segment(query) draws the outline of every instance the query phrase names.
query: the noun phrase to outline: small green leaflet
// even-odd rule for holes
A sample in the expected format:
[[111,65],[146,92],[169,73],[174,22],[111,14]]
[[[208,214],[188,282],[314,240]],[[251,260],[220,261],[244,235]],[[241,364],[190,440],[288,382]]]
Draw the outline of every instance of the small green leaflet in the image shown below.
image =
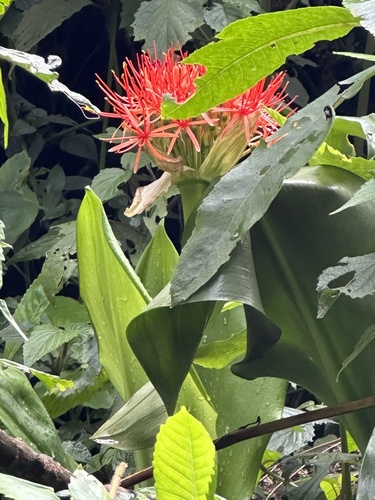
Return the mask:
[[340,376],[343,370],[360,354],[375,337],[375,325],[371,325],[370,327],[366,329],[358,341],[353,351],[342,363],[342,367],[337,375],[336,382],[338,382]]
[[375,179],[371,179],[361,186],[361,187],[353,196],[349,201],[336,210],[330,213],[330,215],[336,214],[348,208],[353,207],[360,204],[370,202],[375,202]]

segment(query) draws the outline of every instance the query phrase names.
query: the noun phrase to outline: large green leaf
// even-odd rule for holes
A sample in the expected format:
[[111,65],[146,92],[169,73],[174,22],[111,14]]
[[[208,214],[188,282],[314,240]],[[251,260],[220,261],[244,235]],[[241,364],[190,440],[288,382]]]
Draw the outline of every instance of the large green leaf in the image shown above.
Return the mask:
[[219,267],[228,260],[231,252],[238,242],[256,221],[264,214],[281,187],[283,179],[296,173],[307,161],[326,136],[331,126],[332,114],[325,114],[324,107],[328,104],[333,104],[337,98],[337,89],[333,88],[326,94],[312,103],[288,120],[275,136],[280,140],[268,147],[263,143],[248,158],[222,178],[203,201],[199,209],[193,234],[183,249],[179,263],[172,279],[172,303],[178,303],[184,301],[208,281],[216,272]]
[[353,15],[359,17],[361,24],[375,36],[375,0],[343,0],[343,4],[346,8],[350,10]]
[[357,492],[356,497],[357,500],[368,500],[375,497],[375,478],[374,474],[375,462],[375,430],[374,430],[368,443],[363,459],[360,472]]
[[206,74],[196,81],[197,89],[194,95],[182,104],[177,105],[173,100],[166,98],[163,108],[163,116],[170,118],[185,118],[197,115],[240,94],[277,69],[285,62],[287,56],[301,53],[311,48],[319,40],[331,40],[345,35],[353,28],[359,23],[346,9],[335,7],[314,7],[263,14],[234,22],[217,35],[220,41],[206,46],[190,55],[184,62],[202,64],[207,68]]
[[98,339],[100,361],[108,374],[109,378],[124,400],[128,400],[146,381],[146,377],[134,356],[127,341],[125,333],[127,326],[132,319],[144,309],[149,299],[146,291],[128,262],[112,232],[106,217],[100,199],[88,188],[81,206],[77,220],[77,241],[80,287],[81,294],[90,315]]
[[[364,238],[363,234],[372,234],[375,228],[374,208],[361,205],[333,216],[328,215],[349,198],[361,186],[361,180],[353,174],[333,167],[309,167],[303,169],[293,178],[285,181],[283,188],[267,213],[252,230],[253,253],[261,295],[266,313],[282,330],[281,339],[259,360],[252,359],[252,349],[249,343],[246,357],[242,362],[231,367],[235,374],[250,379],[261,376],[276,376],[291,380],[308,389],[327,404],[332,405],[361,398],[374,393],[373,359],[375,354],[375,346],[372,342],[349,364],[336,381],[343,362],[353,351],[363,332],[375,322],[374,296],[355,300],[344,296],[339,299],[323,319],[317,319],[317,304],[316,284],[322,270],[337,262],[344,255],[354,255],[374,251],[375,243],[372,238]],[[372,430],[375,414],[374,410],[368,410],[346,416],[344,420],[358,445],[364,450]]]
[[153,462],[154,468],[155,486],[158,500],[168,500],[172,498],[183,500],[213,500],[212,496],[208,497],[210,486],[215,470],[215,448],[209,435],[201,423],[189,414],[187,409],[183,407],[175,416],[169,417],[166,423],[162,426],[157,438]]
[[71,479],[69,486],[69,491],[71,495],[71,500],[88,500],[89,498],[97,500],[111,500],[111,496],[102,483],[97,479],[83,470],[77,469],[74,473]]
[[145,46],[149,49],[153,49],[155,45],[160,54],[166,51],[173,44],[179,43],[182,46],[191,38],[189,34],[204,23],[202,4],[206,2],[199,0],[152,0],[151,2],[147,1],[143,1],[140,7],[135,14],[135,19],[132,25],[134,32],[135,40],[145,39]]
[[53,423],[39,398],[34,391],[25,375],[15,368],[9,367],[0,371],[0,419],[7,429],[11,432],[13,436],[22,438],[26,444],[32,447],[35,451],[48,454],[54,458],[65,467],[71,470],[75,469],[76,465],[73,459],[65,450],[58,436]]
[[[284,405],[285,394],[287,383],[283,380],[271,378],[260,378],[251,382],[232,376],[229,367],[222,369],[203,369],[198,366],[198,371],[204,383],[218,413],[217,426],[217,434],[221,435],[255,421],[260,417],[262,422],[279,419]],[[217,458],[218,465],[217,492],[227,498],[250,498],[254,490],[263,454],[269,440],[269,436],[263,436],[220,451]],[[246,330],[246,320],[242,307],[229,308],[225,307],[220,313],[212,316],[204,332],[203,343],[200,348],[205,349],[206,363],[217,368],[223,363],[228,361],[223,352],[217,352],[217,344],[225,344],[230,351],[232,342],[237,348],[236,359],[244,352],[244,345],[240,350],[232,333]]]

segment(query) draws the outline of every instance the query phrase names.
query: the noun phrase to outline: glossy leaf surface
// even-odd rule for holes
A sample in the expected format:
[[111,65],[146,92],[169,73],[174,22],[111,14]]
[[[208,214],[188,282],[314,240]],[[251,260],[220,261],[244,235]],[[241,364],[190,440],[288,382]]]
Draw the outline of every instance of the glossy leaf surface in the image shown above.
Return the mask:
[[[373,234],[375,227],[374,209],[361,205],[333,216],[328,215],[349,198],[361,186],[361,180],[352,174],[332,167],[310,167],[301,170],[294,178],[286,181],[282,190],[264,217],[252,230],[253,255],[258,277],[260,292],[266,313],[282,330],[281,338],[260,360],[252,360],[251,344],[244,360],[232,368],[237,375],[248,378],[263,376],[278,376],[295,382],[311,391],[327,405],[366,397],[374,392],[373,362],[375,347],[373,342],[345,368],[337,383],[336,378],[344,360],[352,353],[360,337],[367,327],[374,324],[374,296],[356,300],[342,296],[323,319],[317,319],[317,305],[316,284],[321,271],[339,260],[342,256],[374,251],[375,244],[372,238],[363,238],[363,234]],[[375,415],[373,410],[367,410],[359,414],[348,415],[344,420],[359,447],[363,450],[370,436]]]

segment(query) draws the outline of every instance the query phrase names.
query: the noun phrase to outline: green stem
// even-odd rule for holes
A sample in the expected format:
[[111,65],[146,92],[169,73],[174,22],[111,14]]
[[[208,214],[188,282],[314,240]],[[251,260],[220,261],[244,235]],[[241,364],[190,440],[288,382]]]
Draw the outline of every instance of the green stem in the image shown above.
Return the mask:
[[[351,477],[350,468],[350,464],[343,461],[342,464],[342,485],[341,492],[340,496],[341,500],[353,500],[352,492]],[[342,453],[349,453],[348,449],[348,445],[345,425],[340,421],[340,429],[341,449]]]
[[198,180],[197,181],[187,182],[179,185],[183,210],[183,216],[185,228],[187,224],[191,215],[196,211],[200,204],[209,185],[207,182]]

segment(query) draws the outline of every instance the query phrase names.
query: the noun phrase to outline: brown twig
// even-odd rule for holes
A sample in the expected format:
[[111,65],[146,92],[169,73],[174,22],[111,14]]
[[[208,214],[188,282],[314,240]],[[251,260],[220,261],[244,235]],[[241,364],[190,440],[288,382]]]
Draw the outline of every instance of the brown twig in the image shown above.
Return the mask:
[[[239,429],[222,436],[214,441],[215,447],[217,451],[228,447],[246,440],[265,435],[281,430],[311,422],[339,416],[361,410],[375,406],[375,396],[365,398],[317,410],[305,412],[305,413],[258,425],[254,427]],[[124,478],[120,485],[125,488],[129,488],[153,477],[153,467],[149,467]]]

